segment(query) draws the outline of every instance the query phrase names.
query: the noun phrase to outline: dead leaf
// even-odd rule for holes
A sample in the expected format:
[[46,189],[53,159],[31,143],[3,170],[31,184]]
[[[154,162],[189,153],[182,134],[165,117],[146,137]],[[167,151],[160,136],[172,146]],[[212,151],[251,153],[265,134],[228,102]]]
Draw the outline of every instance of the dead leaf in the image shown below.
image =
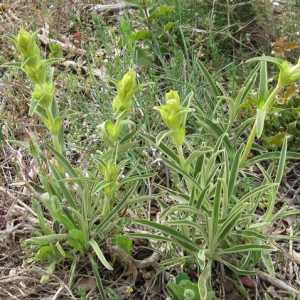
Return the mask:
[[87,277],[89,278],[80,278],[76,284],[74,288],[79,289],[77,290],[84,289],[87,291],[89,291],[95,288],[96,286],[96,282],[95,278],[91,277]]
[[240,277],[240,280],[244,286],[252,288],[254,288],[258,285],[257,284],[256,280],[254,276],[244,276]]

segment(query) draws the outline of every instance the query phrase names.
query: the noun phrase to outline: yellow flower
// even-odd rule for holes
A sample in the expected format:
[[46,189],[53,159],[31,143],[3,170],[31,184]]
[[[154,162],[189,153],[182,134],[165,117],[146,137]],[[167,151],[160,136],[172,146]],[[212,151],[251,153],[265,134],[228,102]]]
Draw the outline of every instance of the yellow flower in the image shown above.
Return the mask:
[[121,84],[122,88],[124,91],[126,93],[130,91],[135,88],[136,84],[136,76],[134,70],[131,68],[123,77],[121,81]]
[[37,35],[39,31],[34,32],[36,33],[31,34],[28,32],[22,27],[21,27],[17,37],[12,36],[8,35],[6,36],[15,42],[16,48],[20,53],[22,57],[26,62],[26,66],[27,65],[31,67],[36,67],[39,62],[40,56],[40,51],[35,41],[36,35]]
[[278,84],[281,86],[288,86],[300,79],[300,57],[297,65],[292,65],[287,61],[283,61],[278,65],[280,69],[279,77],[278,80]]
[[35,99],[39,100],[39,104],[44,108],[47,108],[51,106],[53,100],[54,94],[55,85],[51,82],[49,83],[44,84],[46,85],[35,85],[34,89],[32,93],[32,97]]
[[154,109],[160,112],[163,120],[167,127],[171,130],[177,130],[181,127],[185,125],[184,123],[185,117],[186,116],[188,112],[192,111],[191,109],[182,107],[180,104],[180,98],[177,92],[171,90],[170,92],[166,94],[166,100],[167,104],[162,106],[154,107]]

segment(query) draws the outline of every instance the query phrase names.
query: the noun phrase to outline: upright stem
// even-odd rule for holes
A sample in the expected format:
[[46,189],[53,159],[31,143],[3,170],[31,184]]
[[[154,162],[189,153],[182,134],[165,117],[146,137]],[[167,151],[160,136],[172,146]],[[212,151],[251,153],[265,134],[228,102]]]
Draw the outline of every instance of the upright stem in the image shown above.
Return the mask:
[[251,149],[252,145],[256,135],[256,123],[254,124],[249,137],[245,148],[242,156],[240,160],[239,166],[242,167],[245,162]]
[[[256,122],[253,126],[245,148],[242,156],[240,160],[240,162],[239,166],[241,167],[245,162],[251,149],[253,143],[256,135],[256,129],[257,127]],[[262,110],[266,110],[267,108],[271,106],[276,96],[281,90],[284,87],[278,84],[277,85],[266,101],[263,107],[262,106]]]
[[53,143],[53,145],[56,151],[59,151],[57,152],[61,153],[61,149],[59,139],[58,133],[54,132],[54,125],[55,121],[50,107],[46,107],[48,108],[45,108],[47,114],[48,120],[50,124],[49,128],[50,130]]
[[277,94],[282,90],[283,86],[282,86],[278,84],[277,85],[273,91],[268,98],[263,107],[262,110],[264,110],[270,106],[271,106]]
[[181,144],[178,148],[177,146],[177,151],[180,159],[180,163],[182,168],[184,167],[185,161],[183,153],[183,150]]
[[[185,160],[183,152],[182,145],[180,145],[177,149],[178,155],[180,159],[180,164],[182,168],[185,172],[189,173],[189,167],[188,165],[185,169],[184,167],[185,163]],[[192,185],[188,179],[185,179],[186,183],[187,186],[190,193],[191,193],[192,189]]]

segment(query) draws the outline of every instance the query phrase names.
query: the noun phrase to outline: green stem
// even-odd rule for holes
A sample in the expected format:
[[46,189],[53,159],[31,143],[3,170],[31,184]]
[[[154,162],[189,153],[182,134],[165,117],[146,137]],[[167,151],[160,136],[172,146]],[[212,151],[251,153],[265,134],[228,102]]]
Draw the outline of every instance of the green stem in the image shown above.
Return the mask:
[[239,166],[242,167],[245,162],[251,149],[254,139],[256,135],[256,123],[254,124],[249,137],[245,148],[242,156],[240,160]]
[[106,196],[104,200],[103,212],[102,213],[101,219],[103,220],[110,212],[110,200],[109,196]]
[[281,90],[284,87],[278,84],[277,85],[273,91],[268,98],[263,107],[262,110],[264,110],[272,105],[273,102],[276,96]]
[[101,217],[102,221],[111,211],[112,207],[112,201],[115,197],[115,190],[116,182],[112,182],[112,186],[108,186],[108,188],[105,192],[106,195],[105,196],[103,210],[103,212]]
[[180,163],[182,168],[184,167],[185,161],[183,153],[182,145],[181,144],[178,148],[177,146],[177,151],[180,159]]
[[[256,134],[256,127],[257,129],[256,122],[253,126],[245,148],[242,156],[240,160],[240,162],[239,166],[242,167],[245,162],[252,147]],[[267,108],[271,106],[276,96],[281,90],[283,88],[281,85],[277,84],[277,85],[273,91],[269,96],[264,105],[262,108],[262,110],[266,110]]]
[[59,136],[58,133],[54,132],[54,126],[55,120],[54,118],[50,107],[47,107],[45,108],[48,119],[48,120],[50,123],[50,127],[49,129],[51,134],[53,145],[56,151],[59,151],[57,152],[61,153],[61,148],[59,140]]
[[[177,152],[180,159],[180,164],[182,168],[185,172],[189,173],[189,166],[186,166],[184,169],[185,161],[185,160],[183,152],[182,145],[181,145],[177,147]],[[190,181],[186,179],[185,178],[186,184],[187,186],[190,193],[191,193],[192,189],[192,185]]]

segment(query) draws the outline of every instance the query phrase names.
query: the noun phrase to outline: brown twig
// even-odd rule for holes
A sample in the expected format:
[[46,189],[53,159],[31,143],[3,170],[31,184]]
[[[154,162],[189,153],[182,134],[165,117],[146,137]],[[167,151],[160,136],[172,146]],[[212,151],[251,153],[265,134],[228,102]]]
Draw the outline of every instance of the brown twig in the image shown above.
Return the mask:
[[269,274],[266,273],[261,271],[257,271],[257,274],[261,280],[268,281],[270,284],[279,289],[281,289],[285,291],[294,293],[296,295],[300,295],[300,293],[298,290],[291,286],[276,278],[272,278]]

